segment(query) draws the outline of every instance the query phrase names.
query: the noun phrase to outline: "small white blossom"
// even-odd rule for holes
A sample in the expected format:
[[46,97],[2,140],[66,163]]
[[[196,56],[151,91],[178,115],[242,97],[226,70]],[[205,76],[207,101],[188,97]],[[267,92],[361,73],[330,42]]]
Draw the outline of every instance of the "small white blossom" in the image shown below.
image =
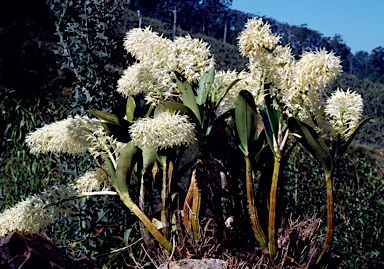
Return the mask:
[[244,29],[240,34],[238,40],[240,52],[245,56],[249,58],[249,67],[252,79],[255,80],[255,84],[259,84],[262,89],[266,88],[267,92],[266,93],[276,98],[279,101],[274,103],[275,109],[279,108],[282,91],[280,90],[287,88],[290,83],[293,71],[294,58],[289,47],[278,45],[280,37],[277,35],[273,35],[269,24],[263,22],[261,18],[258,19],[254,18],[248,21]]
[[290,79],[287,83],[287,87],[281,89],[281,99],[285,106],[286,112],[289,116],[294,116],[316,128],[324,127],[327,124],[324,119],[324,109],[326,93],[327,88],[342,71],[341,62],[339,57],[322,49],[318,51],[305,52],[300,60],[295,63],[292,70],[292,74]]
[[130,134],[133,142],[137,145],[145,147],[157,147],[161,149],[190,143],[195,140],[195,125],[188,120],[188,116],[172,113],[167,111],[158,114],[153,118],[148,118],[148,117],[140,119],[133,124],[129,129]]
[[[264,107],[263,100],[263,92],[258,81],[252,79],[251,74],[243,71],[243,72],[238,73],[235,71],[217,71],[214,82],[211,89],[211,95],[214,94],[216,99],[224,95],[223,99],[221,101],[217,111],[218,115],[220,115],[231,109],[235,108],[237,98],[241,90],[246,90],[250,92],[254,97],[256,105],[260,107]],[[237,79],[240,79],[227,93],[226,92],[229,85]]]
[[354,131],[358,125],[363,112],[363,100],[360,94],[354,92],[350,92],[349,89],[346,92],[339,89],[333,93],[326,103],[325,112],[328,117],[331,124],[337,134],[342,138],[346,138],[350,136]]
[[146,29],[135,28],[129,31],[126,36],[124,41],[124,45],[125,49],[129,52],[139,61],[149,67],[162,67],[175,64],[175,46],[173,45],[171,40],[164,38],[157,33],[152,31],[150,27],[144,28]]
[[301,87],[310,85],[314,88],[321,86],[324,87],[330,84],[342,71],[341,61],[339,57],[335,56],[334,52],[328,52],[324,49],[316,51],[304,52],[301,58],[296,65],[296,70],[298,83]]
[[255,58],[261,53],[264,53],[265,50],[273,51],[278,43],[280,38],[276,35],[273,35],[270,27],[269,23],[264,23],[261,18],[257,19],[251,17],[245,25],[245,29],[241,32],[238,38],[239,49],[243,56]]
[[76,179],[74,183],[73,184],[74,188],[80,193],[84,192],[101,191],[110,190],[111,186],[108,182],[108,177],[107,170],[102,168],[97,167],[97,168],[88,171],[82,176]]
[[151,73],[151,69],[139,63],[137,63],[128,67],[124,72],[120,79],[118,80],[117,91],[121,94],[126,97],[132,96],[143,93],[146,93],[147,91],[157,87],[154,83],[155,79]]
[[199,79],[203,73],[208,72],[214,65],[214,60],[209,49],[209,45],[206,43],[198,39],[194,39],[189,36],[184,37],[177,37],[173,43],[176,48],[176,59],[178,68],[183,74],[189,82]]

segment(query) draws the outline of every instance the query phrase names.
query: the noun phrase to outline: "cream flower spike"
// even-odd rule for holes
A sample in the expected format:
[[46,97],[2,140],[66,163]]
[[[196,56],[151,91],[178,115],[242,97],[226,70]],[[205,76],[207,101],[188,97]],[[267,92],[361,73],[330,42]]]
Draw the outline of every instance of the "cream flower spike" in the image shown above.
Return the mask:
[[187,80],[187,81],[191,82],[200,78],[202,74],[208,72],[214,65],[214,59],[211,54],[208,43],[204,42],[201,40],[195,38],[191,38],[189,35],[185,37],[177,37],[173,43],[176,49],[176,59],[178,67],[178,70],[182,71]]
[[52,187],[52,188],[41,193],[28,198],[25,200],[18,203],[11,208],[7,209],[0,214],[0,236],[3,236],[12,231],[17,230],[28,234],[37,232],[47,227],[62,216],[67,216],[73,213],[72,207],[74,201],[70,201],[62,203],[58,206],[52,205],[52,203],[71,196],[78,195],[71,184],[68,185],[61,185]]
[[279,41],[280,37],[276,35],[273,35],[269,23],[264,23],[262,18],[256,19],[258,18],[252,18],[247,21],[245,28],[240,34],[238,38],[238,43],[240,52],[243,56],[252,57],[256,56],[260,50],[266,50],[266,49],[271,51],[275,49]]
[[129,129],[132,140],[136,145],[144,147],[154,147],[163,149],[190,143],[195,140],[195,125],[188,120],[188,116],[166,111],[161,113],[160,113],[153,118],[148,118],[148,117],[140,119],[133,124]]
[[109,184],[108,179],[107,169],[103,169],[99,167],[94,168],[96,169],[92,169],[88,171],[82,176],[76,179],[73,184],[74,188],[80,193],[84,192],[101,191],[109,190],[111,189],[111,185]]
[[84,153],[91,145],[91,140],[89,135],[103,129],[98,119],[91,119],[85,116],[83,117],[77,116],[74,118],[70,118],[52,123],[44,126],[27,135],[25,141],[30,148],[32,153],[45,153],[52,152],[74,154]]
[[326,102],[325,112],[328,117],[331,124],[336,133],[342,137],[340,138],[347,138],[353,133],[355,129],[358,125],[362,115],[363,111],[363,100],[360,94],[354,92],[350,92],[349,89],[346,92],[340,89],[337,89]]
[[150,66],[165,66],[175,61],[170,61],[174,56],[175,48],[172,41],[161,36],[157,33],[152,31],[150,27],[144,28],[146,29],[135,28],[129,31],[126,36],[124,40],[124,45],[125,49],[129,52],[138,60],[142,63],[146,63]]
[[304,52],[301,58],[296,65],[296,71],[299,78],[303,81],[301,86],[308,85],[312,85],[312,87],[325,86],[332,82],[342,71],[341,60],[332,52],[327,52],[324,48],[316,51]]

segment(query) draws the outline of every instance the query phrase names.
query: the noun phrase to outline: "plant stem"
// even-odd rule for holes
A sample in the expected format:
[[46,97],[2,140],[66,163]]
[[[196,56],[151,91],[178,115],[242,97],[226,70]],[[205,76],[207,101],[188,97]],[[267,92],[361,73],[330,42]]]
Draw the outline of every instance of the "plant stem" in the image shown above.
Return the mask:
[[164,236],[164,235],[159,232],[155,226],[149,219],[140,209],[129,197],[124,197],[122,201],[129,208],[133,214],[135,214],[144,225],[147,229],[157,241],[158,241],[161,246],[169,252],[171,252],[173,248],[173,246]]
[[258,217],[257,210],[254,203],[255,198],[253,186],[252,173],[251,165],[250,160],[248,156],[245,157],[246,167],[246,186],[247,204],[250,221],[253,232],[256,239],[260,246],[261,247],[267,247],[265,235],[260,225],[260,223]]
[[[144,178],[145,170],[143,170],[141,176],[141,181],[139,197],[139,208],[143,213],[145,210],[145,183]],[[148,233],[148,230],[143,222],[141,222],[139,223],[140,227],[140,232],[145,243],[147,247],[153,245],[153,242],[151,242],[151,239]]]
[[268,224],[268,230],[269,248],[270,254],[273,259],[276,255],[276,205],[277,187],[279,175],[280,167],[280,160],[279,158],[275,156],[274,167],[274,168],[270,193],[269,219]]
[[[200,231],[199,216],[201,200],[201,194],[197,185],[196,180],[195,178],[194,180],[193,193],[192,208],[191,225],[192,229],[193,237],[196,242],[200,240]],[[194,172],[194,177],[196,177],[196,175]]]
[[325,239],[323,246],[322,251],[315,264],[319,263],[323,255],[329,251],[331,243],[332,243],[333,235],[333,231],[334,223],[333,225],[334,218],[334,214],[333,193],[333,189],[331,175],[330,173],[326,173],[326,179],[327,207],[327,229]]
[[188,232],[188,233],[192,233],[191,222],[191,215],[190,215],[193,197],[193,191],[194,187],[193,176],[189,187],[187,192],[183,207],[183,219],[184,225]]
[[195,241],[200,241],[200,232],[199,215],[201,199],[201,194],[197,186],[196,179],[196,171],[193,171],[189,188],[184,203],[183,211],[184,215],[183,220],[184,220],[184,224],[189,233],[192,234]]
[[168,185],[167,168],[166,161],[164,166],[163,164],[163,171],[162,186],[161,197],[162,201],[161,220],[163,226],[162,230],[165,237],[169,239],[170,234],[169,219],[169,202],[168,198],[169,194]]

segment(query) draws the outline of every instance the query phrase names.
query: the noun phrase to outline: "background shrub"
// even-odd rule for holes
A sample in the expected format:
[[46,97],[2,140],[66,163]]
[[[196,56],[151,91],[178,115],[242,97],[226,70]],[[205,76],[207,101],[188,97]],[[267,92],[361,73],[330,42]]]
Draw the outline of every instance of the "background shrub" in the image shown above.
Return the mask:
[[[333,246],[335,253],[341,256],[344,265],[348,268],[383,268],[384,260],[381,254],[384,250],[383,239],[384,207],[384,164],[379,162],[359,146],[353,146],[341,160],[335,172],[334,181],[335,225],[335,234]],[[287,192],[286,202],[287,206],[284,214],[287,219],[291,212],[295,218],[315,214],[324,220],[326,219],[325,196],[325,182],[319,166],[313,165],[318,163],[306,152],[297,150],[290,160],[285,173],[285,188]]]

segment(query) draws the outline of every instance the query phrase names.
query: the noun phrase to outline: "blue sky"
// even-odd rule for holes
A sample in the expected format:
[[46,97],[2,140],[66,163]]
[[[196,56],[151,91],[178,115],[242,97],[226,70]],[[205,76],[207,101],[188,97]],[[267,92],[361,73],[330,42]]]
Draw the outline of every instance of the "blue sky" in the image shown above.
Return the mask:
[[361,50],[370,52],[375,48],[379,46],[384,47],[384,0],[233,0],[231,8],[260,16],[265,16],[273,18],[280,22],[285,22],[291,25],[298,25],[307,24],[308,28],[316,30],[326,36],[332,37],[336,34],[340,34],[347,46],[351,48],[352,53]]

